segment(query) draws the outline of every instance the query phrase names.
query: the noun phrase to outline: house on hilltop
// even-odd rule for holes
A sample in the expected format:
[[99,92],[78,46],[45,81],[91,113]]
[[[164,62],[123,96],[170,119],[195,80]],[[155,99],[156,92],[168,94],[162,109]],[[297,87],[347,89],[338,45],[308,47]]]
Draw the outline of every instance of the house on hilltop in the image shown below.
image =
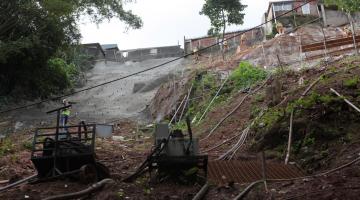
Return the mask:
[[[312,1],[304,5],[303,4],[307,1],[301,0],[285,0],[281,1],[277,1],[269,2],[268,10],[263,17],[263,22],[270,21],[264,27],[266,35],[274,34],[274,28],[277,23],[280,23],[284,26],[285,30],[293,30],[294,28],[310,22],[316,22],[320,23],[324,25],[324,27],[331,26],[335,27],[344,25],[349,23],[349,20],[346,14],[337,8],[337,6],[328,6],[324,5],[323,1],[319,0]],[[290,11],[295,8],[298,8],[293,11]]]
[[83,44],[81,45],[81,49],[82,53],[86,54],[88,56],[92,57],[94,59],[105,59],[105,52],[99,43],[86,43],[88,44]]
[[290,11],[304,4],[304,1],[300,0],[285,0],[283,1],[278,1],[270,2],[267,11],[263,17],[263,22],[269,21],[264,28],[267,35],[269,35],[273,33],[274,28],[277,23],[281,23],[285,29],[291,29],[303,23],[301,21],[310,21],[320,17],[319,16],[318,1],[313,1],[293,11]]
[[121,60],[122,56],[122,55],[119,49],[117,44],[105,44],[101,45],[101,46],[105,52],[105,54],[106,60],[113,61],[117,61]]

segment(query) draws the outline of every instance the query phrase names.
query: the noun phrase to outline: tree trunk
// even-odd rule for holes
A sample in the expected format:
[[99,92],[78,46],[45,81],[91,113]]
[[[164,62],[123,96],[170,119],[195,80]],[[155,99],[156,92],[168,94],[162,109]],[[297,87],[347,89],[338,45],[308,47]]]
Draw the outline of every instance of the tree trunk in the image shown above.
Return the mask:
[[225,56],[224,45],[225,34],[226,26],[226,22],[224,10],[222,9],[223,24],[223,28],[222,41],[222,54],[223,60],[225,60]]

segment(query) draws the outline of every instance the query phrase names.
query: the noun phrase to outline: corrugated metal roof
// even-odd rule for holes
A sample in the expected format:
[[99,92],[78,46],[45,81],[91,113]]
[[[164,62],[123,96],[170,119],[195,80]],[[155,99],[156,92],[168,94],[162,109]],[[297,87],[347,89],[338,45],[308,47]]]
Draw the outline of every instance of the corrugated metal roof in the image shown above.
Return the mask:
[[116,48],[118,49],[118,45],[116,44],[103,44],[101,45],[104,50]]
[[[210,161],[208,164],[208,178],[212,181],[217,184],[226,184],[230,182],[243,183],[248,183],[259,180],[262,180],[262,166],[261,162],[251,161]],[[303,173],[295,166],[291,165],[287,165],[276,163],[266,163],[266,175],[268,179],[281,179],[294,178],[303,176]]]

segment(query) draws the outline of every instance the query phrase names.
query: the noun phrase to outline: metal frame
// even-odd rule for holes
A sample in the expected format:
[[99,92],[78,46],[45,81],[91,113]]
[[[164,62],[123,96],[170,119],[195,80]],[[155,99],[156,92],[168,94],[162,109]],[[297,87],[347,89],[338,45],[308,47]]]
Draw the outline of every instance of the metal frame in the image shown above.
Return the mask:
[[[57,127],[45,127],[36,129],[34,137],[31,155],[31,159],[38,171],[40,177],[45,177],[46,178],[61,175],[73,170],[70,161],[78,160],[82,164],[91,164],[95,163],[95,144],[96,124],[90,124],[86,125],[84,122],[80,122],[79,125],[73,126],[65,126],[71,131],[64,133],[60,133],[60,129],[64,129],[64,126],[59,126],[60,116],[60,111],[71,106],[66,106],[47,112],[48,113],[57,112]],[[54,147],[45,147],[45,141],[41,140],[49,137],[53,141]],[[45,176],[44,172],[44,168],[49,167],[51,168]],[[48,133],[50,132],[40,133],[45,130],[46,131],[51,131],[55,130],[55,133]],[[62,139],[58,136],[66,134],[66,138]],[[45,151],[52,155],[44,155]],[[73,131],[70,129],[77,129],[77,131]],[[76,166],[75,168],[80,167],[82,166]],[[38,148],[40,144],[42,147]],[[42,166],[47,164],[47,166]]]

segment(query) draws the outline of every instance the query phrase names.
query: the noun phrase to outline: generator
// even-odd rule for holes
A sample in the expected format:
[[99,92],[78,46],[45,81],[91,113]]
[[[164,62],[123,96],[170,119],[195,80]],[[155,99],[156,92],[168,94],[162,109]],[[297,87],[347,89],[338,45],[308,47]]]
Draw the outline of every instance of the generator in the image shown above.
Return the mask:
[[205,179],[207,175],[207,171],[208,155],[199,155],[199,139],[193,137],[192,132],[190,127],[190,123],[188,123],[188,134],[184,135],[182,131],[177,129],[170,131],[168,124],[157,124],[155,128],[154,136],[155,140],[155,146],[159,146],[161,150],[159,154],[155,156],[151,159],[151,163],[149,163],[149,170],[150,174],[155,169],[157,169],[156,179],[160,180],[164,177],[168,176],[172,176],[174,178],[193,179],[196,177],[193,175],[199,176],[203,176]]

